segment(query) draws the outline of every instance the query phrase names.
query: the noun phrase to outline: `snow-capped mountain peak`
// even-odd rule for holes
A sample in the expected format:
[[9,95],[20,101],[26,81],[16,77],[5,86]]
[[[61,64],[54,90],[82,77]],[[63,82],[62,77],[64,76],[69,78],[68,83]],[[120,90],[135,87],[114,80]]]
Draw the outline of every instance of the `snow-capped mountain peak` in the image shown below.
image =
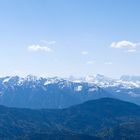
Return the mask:
[[0,104],[9,105],[7,106],[25,107],[25,105],[28,107],[36,107],[34,106],[49,108],[47,107],[54,108],[59,106],[64,107],[65,107],[78,103],[89,100],[94,99],[105,97],[111,97],[118,98],[135,102],[136,103],[140,102],[140,81],[136,81],[132,80],[133,81],[123,79],[122,81],[122,78],[118,79],[114,79],[104,76],[105,75],[88,76],[80,78],[76,78],[72,77],[69,79],[70,78],[48,77],[38,77],[30,75],[29,75],[25,77],[13,76],[9,76],[1,78],[0,79]]

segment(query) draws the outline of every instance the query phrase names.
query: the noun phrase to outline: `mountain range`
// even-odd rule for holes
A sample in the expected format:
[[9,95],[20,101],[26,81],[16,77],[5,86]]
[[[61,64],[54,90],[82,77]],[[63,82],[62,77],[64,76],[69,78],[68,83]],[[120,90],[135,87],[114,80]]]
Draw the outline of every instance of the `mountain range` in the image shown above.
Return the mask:
[[53,108],[55,109],[60,108],[64,108],[69,107],[73,105],[79,104],[89,100],[97,99],[107,97],[119,99],[130,102],[135,103],[140,105],[140,77],[132,76],[123,76],[119,79],[113,79],[99,74],[95,76],[90,76],[79,78],[69,77],[71,78],[64,78],[54,77],[50,78],[48,77],[46,78],[33,76],[29,75],[26,77],[13,76],[1,77],[0,80],[0,104],[3,105],[11,107],[30,108],[38,109],[45,108]]

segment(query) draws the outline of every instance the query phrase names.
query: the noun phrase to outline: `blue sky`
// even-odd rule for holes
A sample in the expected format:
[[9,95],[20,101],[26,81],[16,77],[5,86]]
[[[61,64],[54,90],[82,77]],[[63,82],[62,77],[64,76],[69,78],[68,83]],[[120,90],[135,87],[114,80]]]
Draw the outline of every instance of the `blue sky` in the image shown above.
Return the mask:
[[98,73],[113,77],[118,77],[123,74],[136,75],[140,75],[140,27],[139,29],[140,21],[140,0],[65,0],[0,0],[0,49],[1,47],[0,56],[0,76],[13,74],[24,75],[28,74],[52,76],[61,76],[63,77],[71,75],[78,76],[94,75]]

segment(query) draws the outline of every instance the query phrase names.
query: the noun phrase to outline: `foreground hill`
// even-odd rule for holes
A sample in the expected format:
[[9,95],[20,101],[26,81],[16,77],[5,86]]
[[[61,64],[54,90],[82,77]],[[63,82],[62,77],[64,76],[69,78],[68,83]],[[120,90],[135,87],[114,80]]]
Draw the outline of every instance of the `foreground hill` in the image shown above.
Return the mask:
[[2,106],[0,106],[0,139],[6,140],[11,139],[9,140],[22,139],[43,139],[52,140],[52,138],[57,140],[61,139],[62,140],[69,140],[70,138],[75,140],[92,139],[118,139],[116,138],[125,139],[140,139],[140,117],[139,119],[140,113],[140,106],[130,103],[114,99],[108,98],[101,98],[103,99],[94,100],[75,106],[65,109],[56,109],[50,110],[46,109],[38,110],[25,109],[9,108]]

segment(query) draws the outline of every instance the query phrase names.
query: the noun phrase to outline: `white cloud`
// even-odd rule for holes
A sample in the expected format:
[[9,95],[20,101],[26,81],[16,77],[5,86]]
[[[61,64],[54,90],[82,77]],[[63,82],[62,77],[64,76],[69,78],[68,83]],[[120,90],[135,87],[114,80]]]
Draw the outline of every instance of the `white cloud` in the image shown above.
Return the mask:
[[39,51],[50,52],[54,51],[53,50],[46,46],[36,45],[32,45],[28,47],[28,51],[38,52]]
[[90,53],[87,51],[82,51],[81,54],[84,55],[88,55]]
[[106,62],[103,64],[108,65],[112,65],[114,63],[110,62]]
[[87,64],[90,65],[95,63],[95,61],[87,61]]
[[140,47],[140,43],[135,43],[128,41],[125,40],[117,42],[112,42],[110,46],[113,48],[121,48],[130,49],[128,50],[136,49],[139,45]]

